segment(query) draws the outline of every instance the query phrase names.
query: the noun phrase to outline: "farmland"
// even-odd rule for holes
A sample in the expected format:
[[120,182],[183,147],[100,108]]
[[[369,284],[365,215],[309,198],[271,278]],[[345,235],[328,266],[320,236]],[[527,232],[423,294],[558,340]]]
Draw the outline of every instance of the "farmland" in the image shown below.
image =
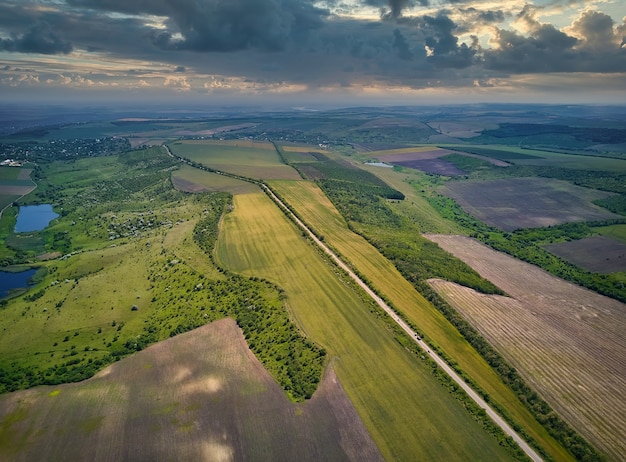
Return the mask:
[[[0,396],[0,414],[4,417],[0,432],[0,459],[7,461],[26,461],[38,459],[44,453],[47,460],[259,460],[331,460],[378,461],[383,459],[330,368],[313,399],[305,403],[292,403],[249,349],[244,338],[233,319],[225,319],[164,341],[108,367],[90,380],[77,384],[50,386]],[[271,422],[272,431],[266,431]]]
[[[38,268],[33,286],[0,301],[0,387],[6,394],[0,397],[0,459],[21,460],[44,446],[62,459],[96,447],[104,460],[111,445],[122,458],[153,458],[155,452],[240,459],[437,460],[509,460],[522,458],[498,429],[419,348],[425,345],[442,358],[547,460],[599,460],[598,448],[610,458],[620,460],[623,421],[619,383],[625,377],[621,339],[624,323],[612,305],[626,299],[623,267],[608,267],[624,239],[626,160],[609,138],[599,151],[584,120],[580,139],[556,127],[571,146],[548,152],[550,134],[524,124],[553,118],[515,111],[501,118],[478,111],[467,117],[437,108],[427,111],[393,108],[304,113],[254,113],[198,118],[120,116],[108,121],[31,129],[6,137],[0,146],[18,156],[37,155],[31,175],[38,189],[19,200],[20,205],[50,203],[61,217],[45,230],[24,235],[14,233],[15,207],[9,207],[0,219],[1,261],[11,269]],[[422,233],[467,235],[598,292],[563,289],[546,274],[524,281],[525,267],[491,265],[502,273],[497,280],[425,238]],[[414,343],[373,300],[288,218],[292,211],[420,336]],[[585,261],[565,261],[545,249],[571,248],[581,258],[586,248]],[[246,356],[253,372],[237,362]],[[356,431],[344,440],[345,425]],[[520,280],[521,289],[501,279]],[[377,167],[377,159],[394,168]],[[78,434],[86,444],[73,443]]]
[[174,187],[182,191],[195,193],[209,191],[217,191],[228,192],[234,194],[238,194],[258,191],[258,187],[250,183],[230,177],[197,169],[186,165],[184,165],[172,173],[172,180]]
[[222,142],[218,141],[190,141],[186,142],[175,142],[169,146],[174,154],[188,159],[209,168],[255,179],[299,179],[298,173],[288,166],[282,164],[274,147],[271,143],[255,143],[243,141]]
[[625,304],[598,295],[551,276],[532,266],[490,249],[468,238],[457,236],[429,235],[428,237],[466,262],[509,294],[511,298],[479,294],[469,289],[441,280],[435,280],[430,283],[519,369],[521,374],[570,422],[583,434],[605,451],[618,459],[624,454],[626,437],[621,419],[626,411],[623,378],[626,373],[626,347],[623,340],[623,333],[626,329]]
[[[338,376],[386,459],[437,458],[480,457],[483,450],[492,457],[503,457],[496,441],[476,435],[476,424],[465,418],[460,406],[450,394],[440,392],[440,386],[432,376],[428,366],[402,348],[388,332],[383,321],[372,315],[372,305],[326,263],[263,193],[234,196],[234,211],[225,217],[217,249],[217,257],[228,269],[266,278],[279,284],[287,294],[290,311],[306,334],[328,351]],[[442,446],[439,441],[445,431],[455,432],[454,428],[464,428],[452,441]],[[413,425],[406,426],[407,415]],[[461,427],[451,422],[464,421]]]
[[464,371],[485,390],[489,393],[492,402],[506,403],[507,410],[515,417],[517,423],[523,425],[526,431],[561,458],[567,457],[560,453],[552,439],[546,435],[544,430],[538,427],[534,419],[483,359],[479,357],[476,353],[460,335],[398,271],[389,261],[361,236],[347,230],[347,224],[319,188],[309,181],[275,181],[270,184],[306,221],[318,235],[324,235],[324,241],[347,259],[360,274],[402,313],[410,320],[449,356],[454,358]]
[[30,177],[32,169],[28,168],[10,167],[0,166],[0,216],[5,208],[21,197],[31,192],[35,186]]
[[516,178],[478,182],[462,182],[448,183],[442,191],[453,198],[468,212],[486,223],[507,231],[512,231],[519,228],[545,227],[568,222],[602,220],[620,218],[620,216],[607,211],[593,204],[591,202],[610,196],[605,193],[589,189],[581,188],[561,181],[533,178]]
[[601,273],[626,272],[626,244],[604,236],[593,236],[580,240],[562,243],[546,245],[545,249],[589,271]]

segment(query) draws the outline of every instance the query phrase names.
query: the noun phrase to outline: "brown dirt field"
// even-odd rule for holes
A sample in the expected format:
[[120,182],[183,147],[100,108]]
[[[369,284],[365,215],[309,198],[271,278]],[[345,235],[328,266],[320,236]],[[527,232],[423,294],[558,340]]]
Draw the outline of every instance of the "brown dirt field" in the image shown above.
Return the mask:
[[20,196],[25,195],[29,193],[37,187],[33,184],[34,185],[0,185],[0,195],[16,195]]
[[205,192],[210,190],[209,188],[201,184],[196,183],[192,181],[189,181],[180,177],[172,176],[171,178],[174,188],[181,191],[186,192],[196,193],[201,192]]
[[619,216],[591,203],[593,200],[609,197],[611,193],[576,186],[564,181],[542,178],[511,178],[483,181],[475,181],[450,183],[440,189],[442,193],[456,200],[466,212],[491,225],[506,231],[522,228],[550,226],[570,222],[589,221],[622,218]]
[[291,403],[248,348],[241,332],[232,319],[224,319],[154,345],[109,367],[85,382],[51,387],[41,387],[0,396],[0,460],[8,462],[42,460],[137,461],[207,461],[328,460],[381,461],[381,456],[345,394],[333,371],[329,369],[321,385],[310,401],[300,404]]
[[626,271],[626,244],[605,236],[594,236],[584,239],[562,243],[546,245],[545,249],[554,254],[579,266],[589,271],[608,274],[609,273]]
[[405,162],[419,161],[439,158],[447,155],[454,154],[463,155],[480,159],[486,161],[495,165],[504,167],[509,166],[509,164],[500,160],[478,155],[457,151],[439,148],[424,150],[423,148],[419,150],[399,152],[397,150],[391,151],[387,154],[384,151],[377,154],[377,158],[386,162],[396,163],[400,165]]
[[41,254],[37,256],[37,259],[41,261],[45,261],[61,257],[62,256],[61,252],[49,252],[47,253]]
[[553,408],[593,444],[616,460],[626,460],[626,337],[626,305],[555,277],[534,266],[495,251],[468,237],[447,235],[425,235],[430,239],[468,264],[483,276],[508,293],[510,297],[484,295],[462,286],[440,280],[430,280],[431,285],[457,310],[492,343]]

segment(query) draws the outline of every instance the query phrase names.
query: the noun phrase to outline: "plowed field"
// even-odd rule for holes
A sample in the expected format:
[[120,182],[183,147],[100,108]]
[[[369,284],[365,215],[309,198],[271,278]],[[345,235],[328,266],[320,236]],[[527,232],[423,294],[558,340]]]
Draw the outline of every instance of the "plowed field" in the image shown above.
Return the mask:
[[54,387],[41,387],[0,396],[0,461],[60,460],[75,461],[160,461],[173,460],[190,461],[293,460],[304,461],[327,460],[382,461],[381,457],[333,372],[329,371],[311,401],[299,404],[291,403],[249,349],[241,332],[232,319],[225,319],[154,345],[109,367],[88,381]]
[[584,289],[548,274],[533,266],[491,249],[468,237],[443,235],[428,235],[427,237],[467,263],[485,277],[505,291],[510,297],[488,296],[446,281],[432,280],[431,285],[497,348],[518,370],[531,385],[573,426],[593,444],[616,460],[625,460],[626,448],[626,350],[626,305]]

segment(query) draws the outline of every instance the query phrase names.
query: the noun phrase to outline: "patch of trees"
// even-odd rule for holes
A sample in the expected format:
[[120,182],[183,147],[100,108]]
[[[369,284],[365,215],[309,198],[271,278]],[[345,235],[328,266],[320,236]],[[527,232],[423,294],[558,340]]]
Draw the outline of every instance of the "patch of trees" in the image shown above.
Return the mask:
[[626,193],[623,194],[606,198],[594,201],[594,204],[598,205],[607,209],[612,212],[617,214],[626,215]]
[[587,141],[597,143],[606,143],[610,144],[626,142],[626,129],[620,129],[596,127],[573,127],[565,125],[514,123],[501,123],[497,129],[485,130],[481,133],[485,136],[489,136],[497,138],[524,137],[551,134],[567,135],[572,137],[579,141]]
[[[482,160],[456,154],[450,154],[441,158],[453,164],[459,169],[469,172],[472,179],[486,179],[520,177],[530,177],[534,176],[546,178],[551,178],[569,182],[575,185],[620,194],[626,194],[626,175],[623,173],[598,170],[564,168],[551,166],[529,165],[511,165],[507,167],[499,167]],[[486,148],[468,147],[464,152],[478,154],[507,161],[535,157],[508,151],[499,151]]]

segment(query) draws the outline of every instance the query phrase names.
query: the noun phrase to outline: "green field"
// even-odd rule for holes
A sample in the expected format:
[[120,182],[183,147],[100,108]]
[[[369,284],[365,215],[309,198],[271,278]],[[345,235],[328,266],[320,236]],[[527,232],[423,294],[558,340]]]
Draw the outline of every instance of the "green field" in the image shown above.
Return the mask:
[[333,365],[347,392],[386,458],[390,460],[451,459],[468,458],[473,460],[506,458],[495,439],[484,433],[461,406],[433,377],[428,366],[398,344],[382,322],[372,314],[371,302],[366,300],[339,276],[336,270],[322,259],[317,252],[263,193],[235,196],[234,212],[224,217],[217,249],[218,260],[231,269],[247,275],[267,278],[284,288],[291,312],[307,336],[328,350]]
[[[392,117],[391,112],[374,115],[367,111],[213,119],[129,119],[39,128],[5,139],[6,150],[28,158],[28,148],[39,153],[33,169],[0,168],[0,208],[19,199],[20,205],[50,203],[61,216],[41,232],[15,234],[16,207],[8,207],[0,218],[0,265],[13,269],[38,266],[36,285],[0,301],[0,392],[79,381],[152,345],[173,354],[162,341],[224,318],[233,318],[247,345],[293,406],[286,413],[297,419],[306,409],[327,365],[337,378],[386,460],[511,460],[520,457],[489,420],[459,393],[380,308],[310,240],[260,188],[263,182],[376,292],[502,414],[548,460],[573,460],[575,454],[598,455],[557,415],[494,348],[426,284],[432,277],[477,290],[480,297],[508,295],[422,235],[427,232],[470,236],[584,287],[623,300],[625,273],[602,274],[585,271],[545,251],[542,246],[603,235],[626,243],[623,208],[626,191],[626,158],[615,153],[578,150],[550,152],[550,143],[504,145],[507,141],[474,133],[477,138],[446,138],[419,115]],[[426,173],[405,167],[382,168],[363,164],[379,154],[427,151],[448,148],[507,161],[506,167],[454,154],[445,159],[466,173],[454,177]],[[256,411],[254,405],[223,417],[242,421],[237,430],[256,440],[249,448],[271,438],[272,456],[282,453],[278,440],[289,436],[289,427],[272,428],[261,417],[245,418]],[[149,434],[190,431],[193,425],[178,416],[166,425],[150,420]],[[16,440],[11,428],[19,414],[0,415],[0,454]],[[55,424],[45,420],[24,431],[19,447],[26,448],[29,435],[50,434]],[[202,396],[212,404],[239,406],[238,397]],[[132,412],[158,414],[164,403],[144,402]],[[64,419],[54,451],[63,454],[64,430],[78,428]],[[104,421],[97,412],[79,424],[94,431]],[[261,385],[242,384],[248,406]],[[162,384],[170,392],[193,365]],[[10,188],[32,188],[31,174],[38,187],[25,196]],[[340,432],[332,417],[322,433]],[[98,151],[94,138],[114,136]],[[230,353],[213,349],[221,362]],[[456,191],[457,203],[442,191]],[[151,384],[150,399],[160,392]],[[451,144],[424,144],[445,139]],[[206,426],[215,419],[196,420]],[[129,385],[140,394],[141,384]]]
[[599,227],[594,227],[593,230],[601,235],[609,237],[626,243],[626,224],[618,224],[616,225],[605,226]]
[[502,405],[525,430],[557,459],[564,460],[569,457],[536,421],[529,412],[495,373],[482,357],[465,341],[454,327],[400,274],[396,268],[362,237],[348,230],[346,222],[325,195],[314,183],[307,181],[275,181],[270,184],[286,202],[290,204],[307,223],[319,234],[323,235],[326,243],[336,249],[342,255],[388,299],[429,339],[437,345],[450,357],[483,389],[490,395],[493,401]]
[[189,141],[172,143],[170,147],[173,153],[209,168],[249,178],[266,180],[275,179],[298,179],[299,175],[294,169],[282,163],[272,143],[249,142],[236,140],[231,142],[209,141]]
[[172,172],[172,181],[175,187],[180,190],[190,192],[213,191],[221,191],[236,194],[251,192],[257,192],[259,188],[254,184],[240,180],[227,176],[209,172],[192,167],[184,164],[181,168]]

